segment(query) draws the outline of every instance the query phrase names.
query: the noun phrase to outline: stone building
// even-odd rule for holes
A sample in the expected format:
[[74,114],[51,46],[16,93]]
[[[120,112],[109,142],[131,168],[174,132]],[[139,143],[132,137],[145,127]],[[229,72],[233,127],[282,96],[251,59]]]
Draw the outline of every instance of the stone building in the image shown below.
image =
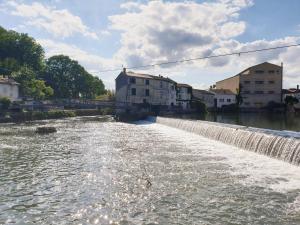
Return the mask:
[[176,105],[176,82],[167,77],[138,73],[131,72],[124,69],[118,76],[115,81],[116,81],[116,103],[124,103],[128,105],[147,103],[151,105],[164,106],[172,107]]
[[192,86],[191,86],[187,84],[177,83],[177,105],[181,107],[182,109],[186,110],[191,108],[192,92]]
[[241,107],[246,108],[259,108],[267,106],[271,102],[282,103],[282,81],[283,77],[282,68],[284,67],[265,62],[248,68],[236,75],[232,77],[216,82],[216,89],[227,89],[231,91],[236,94],[240,92],[243,101],[242,102]]
[[210,109],[214,107],[214,103],[215,93],[214,93],[210,91],[203,90],[197,89],[193,89],[192,91],[193,99],[197,99],[204,103],[208,109]]
[[6,97],[13,101],[17,100],[19,97],[19,84],[12,79],[7,78],[3,76],[0,76],[0,98],[2,97]]

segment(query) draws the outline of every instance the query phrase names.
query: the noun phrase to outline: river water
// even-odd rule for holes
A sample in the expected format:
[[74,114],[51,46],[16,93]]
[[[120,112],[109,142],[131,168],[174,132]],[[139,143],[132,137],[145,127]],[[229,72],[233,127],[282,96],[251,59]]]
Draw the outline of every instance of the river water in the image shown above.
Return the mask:
[[[114,122],[109,117],[87,117],[37,122],[23,124],[0,124],[0,224],[149,224],[242,224],[300,224],[300,168],[283,162],[207,139],[195,134],[158,124],[146,122],[140,122],[133,124]],[[59,132],[49,135],[37,135],[34,131],[36,127],[44,124],[55,126]]]

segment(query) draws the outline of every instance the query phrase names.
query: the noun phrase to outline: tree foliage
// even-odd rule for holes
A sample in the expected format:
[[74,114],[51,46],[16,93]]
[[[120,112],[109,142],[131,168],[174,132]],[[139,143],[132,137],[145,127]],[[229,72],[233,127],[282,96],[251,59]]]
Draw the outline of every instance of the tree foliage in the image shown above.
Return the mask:
[[10,31],[6,30],[0,26],[0,75],[8,75],[15,79],[20,85],[21,96],[30,97],[37,99],[44,99],[52,96],[56,98],[94,98],[105,93],[105,88],[103,83],[98,77],[94,77],[89,73],[76,61],[71,59],[67,56],[61,55],[54,56],[46,60],[44,54],[43,48],[31,37],[26,34],[18,33],[14,31]]
[[293,105],[298,103],[299,101],[296,97],[292,96],[286,96],[284,100],[286,105]]
[[83,67],[79,65],[77,61],[71,59],[67,56],[62,55],[58,55],[49,58],[46,62],[46,67],[44,75],[43,73],[43,78],[46,82],[46,84],[51,86],[54,90],[54,96],[58,98],[77,98],[81,97],[86,98],[94,98],[98,95],[105,93],[104,85],[100,79],[89,74]]
[[31,68],[36,72],[40,72],[43,68],[44,64],[44,51],[42,47],[31,37],[26,34],[21,34],[14,31],[8,31],[1,27],[0,28],[0,68],[1,66],[0,73],[2,74],[9,75],[11,72],[19,70],[23,66],[27,66]]

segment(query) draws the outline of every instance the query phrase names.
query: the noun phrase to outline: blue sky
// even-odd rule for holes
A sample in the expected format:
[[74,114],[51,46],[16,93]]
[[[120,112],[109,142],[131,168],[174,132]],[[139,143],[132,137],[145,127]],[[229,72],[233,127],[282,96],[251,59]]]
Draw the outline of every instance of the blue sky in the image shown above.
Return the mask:
[[[5,28],[27,33],[35,38],[44,48],[47,57],[57,54],[65,54],[78,61],[88,70],[102,79],[108,88],[114,88],[114,79],[119,72],[101,73],[104,69],[127,67],[166,61],[191,58],[215,54],[300,43],[300,0],[236,0],[186,1],[138,1],[104,0],[50,0],[46,1],[22,0],[0,1],[0,25]],[[300,47],[292,49],[288,49],[264,53],[229,57],[170,66],[149,68],[140,72],[166,75],[179,82],[187,83],[199,88],[207,88],[218,80],[234,75],[245,68],[257,63],[268,61],[278,64],[284,62],[285,73],[284,80],[284,87],[294,86],[300,82],[300,69],[298,64],[300,57]]]

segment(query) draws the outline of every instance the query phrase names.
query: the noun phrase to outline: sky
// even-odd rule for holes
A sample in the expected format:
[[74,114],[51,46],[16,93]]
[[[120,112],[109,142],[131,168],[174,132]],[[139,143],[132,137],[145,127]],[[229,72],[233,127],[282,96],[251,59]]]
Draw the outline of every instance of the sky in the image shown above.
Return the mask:
[[[300,43],[300,0],[225,0],[171,1],[155,0],[151,1],[99,0],[0,0],[0,26],[18,32],[27,33],[43,46],[47,58],[58,54],[65,54],[78,61],[92,74],[101,78],[108,89],[114,89],[114,80],[120,72],[122,67],[129,67],[221,54]],[[165,66],[157,66],[133,71],[138,72],[167,76],[178,82],[190,84],[195,88],[205,89],[219,80],[232,76],[253,65],[267,61],[279,65],[283,62],[284,68],[284,87],[294,87],[300,83],[300,46],[286,49],[224,57]],[[112,72],[101,72],[108,69],[120,69]]]

